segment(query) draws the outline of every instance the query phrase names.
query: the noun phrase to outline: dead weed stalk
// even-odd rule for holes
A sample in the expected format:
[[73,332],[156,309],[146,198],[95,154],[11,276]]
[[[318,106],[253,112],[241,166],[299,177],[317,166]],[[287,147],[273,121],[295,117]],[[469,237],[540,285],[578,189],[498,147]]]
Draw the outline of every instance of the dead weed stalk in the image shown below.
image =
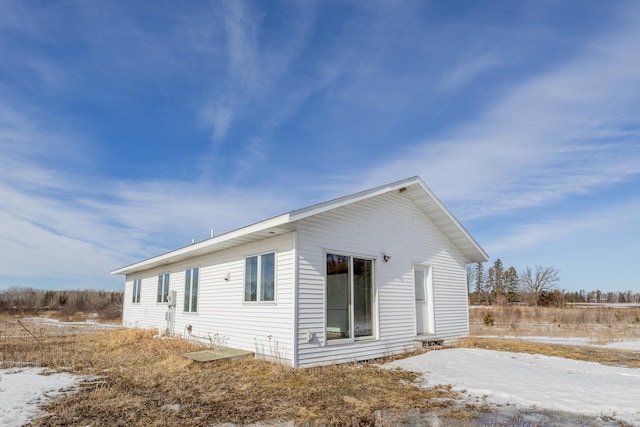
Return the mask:
[[[640,338],[640,308],[614,308],[608,307],[586,308],[577,308],[567,307],[561,308],[543,307],[497,306],[491,307],[470,307],[470,323],[471,335],[526,336],[534,335],[566,337],[586,337],[601,343],[611,342],[617,339]],[[489,315],[491,322],[485,321]]]

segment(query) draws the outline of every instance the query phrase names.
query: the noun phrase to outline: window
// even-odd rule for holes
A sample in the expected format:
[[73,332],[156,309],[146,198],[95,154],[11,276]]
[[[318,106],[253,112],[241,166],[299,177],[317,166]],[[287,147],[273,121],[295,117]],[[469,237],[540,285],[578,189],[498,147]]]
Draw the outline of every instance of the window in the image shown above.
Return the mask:
[[374,300],[373,277],[373,260],[333,254],[327,254],[326,260],[327,266],[326,274],[327,298],[326,310],[327,330],[326,329],[327,340],[352,339],[350,340],[374,336]]
[[244,300],[248,302],[273,302],[275,299],[275,253],[267,253],[260,255],[247,257],[245,261],[245,295]]
[[414,280],[415,294],[415,298],[417,302],[426,302],[425,281],[425,271],[421,268],[414,268]]
[[134,279],[133,282],[133,293],[132,302],[135,303],[140,303],[141,289],[141,279]]
[[158,276],[157,303],[168,302],[169,282],[170,273],[165,273],[163,274],[159,274]]
[[185,270],[185,281],[184,304],[184,312],[197,312],[198,285],[199,277],[199,268],[194,268]]

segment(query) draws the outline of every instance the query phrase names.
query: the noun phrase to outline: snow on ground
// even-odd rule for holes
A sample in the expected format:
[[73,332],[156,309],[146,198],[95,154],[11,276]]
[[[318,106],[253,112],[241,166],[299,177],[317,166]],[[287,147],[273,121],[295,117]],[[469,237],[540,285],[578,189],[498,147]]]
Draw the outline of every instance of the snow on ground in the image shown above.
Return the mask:
[[429,352],[416,356],[392,362],[383,366],[391,368],[398,367],[408,370],[423,373],[426,385],[430,387],[440,384],[451,384],[455,389],[476,397],[486,397],[488,402],[498,404],[512,404],[524,409],[534,407],[592,416],[610,417],[640,426],[640,369],[607,366],[591,362],[578,361],[555,357],[479,349],[457,348]]
[[93,330],[98,329],[115,329],[123,326],[119,324],[112,324],[100,323],[92,319],[86,319],[85,321],[77,322],[64,322],[57,319],[42,317],[35,317],[31,318],[26,318],[20,319],[26,322],[32,323],[43,324],[60,327],[77,326],[87,327]]
[[[490,404],[511,404],[523,409],[535,408],[562,411],[591,416],[610,417],[640,426],[640,369],[607,366],[596,363],[577,361],[555,357],[479,349],[458,348],[433,351],[384,365],[391,368],[396,367],[423,373],[427,386],[449,384],[473,397],[485,397]],[[0,369],[0,426],[19,426],[42,414],[40,408],[46,401],[77,385],[84,378],[65,373],[41,374],[47,372],[41,367]],[[501,337],[512,339],[521,339],[558,344],[583,345],[596,345],[583,338],[526,337]],[[640,351],[640,339],[597,345],[603,347]]]
[[46,371],[42,368],[29,367],[31,368],[0,369],[0,425],[10,427],[23,425],[43,413],[40,406],[46,403],[47,399],[54,398],[62,394],[62,390],[67,390],[77,385],[82,378],[66,373],[54,373],[43,375]]
[[586,346],[634,351],[640,351],[640,340],[635,340],[615,341],[605,344],[599,344],[588,338],[578,337],[559,337],[537,336],[512,336],[483,335],[476,338],[488,338],[495,339],[516,340],[563,345]]

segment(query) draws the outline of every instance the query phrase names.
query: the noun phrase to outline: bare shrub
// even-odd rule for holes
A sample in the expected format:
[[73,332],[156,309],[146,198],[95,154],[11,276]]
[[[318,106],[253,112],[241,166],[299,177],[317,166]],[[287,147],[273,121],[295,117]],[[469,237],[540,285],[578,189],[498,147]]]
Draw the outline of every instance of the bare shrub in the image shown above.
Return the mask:
[[493,315],[489,312],[487,312],[484,317],[483,320],[485,326],[493,326],[495,321]]
[[[593,308],[582,308],[526,307],[511,306],[489,311],[485,308],[470,308],[470,323],[472,335],[496,334],[541,335],[586,337],[599,341],[609,341],[621,338],[640,338],[640,307],[618,308],[597,307]],[[486,314],[490,312],[494,324],[488,325],[485,321]]]
[[109,292],[94,290],[67,290],[63,291],[43,290],[28,288],[10,288],[0,292],[0,311],[7,313],[28,313],[39,314],[45,311],[61,313],[67,315],[72,315],[76,313],[96,313],[99,319],[116,319],[122,317],[123,292]]

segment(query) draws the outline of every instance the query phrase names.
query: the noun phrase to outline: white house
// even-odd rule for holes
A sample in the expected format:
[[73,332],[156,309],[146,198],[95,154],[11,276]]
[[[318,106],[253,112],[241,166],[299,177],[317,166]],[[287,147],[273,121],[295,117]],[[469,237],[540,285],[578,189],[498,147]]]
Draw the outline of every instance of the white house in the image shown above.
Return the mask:
[[296,367],[371,359],[412,349],[416,341],[448,341],[468,335],[466,263],[488,261],[486,253],[419,177],[413,177],[274,217],[113,271],[126,276],[123,324],[129,327],[155,328],[162,332],[189,336],[216,344],[246,350]]

